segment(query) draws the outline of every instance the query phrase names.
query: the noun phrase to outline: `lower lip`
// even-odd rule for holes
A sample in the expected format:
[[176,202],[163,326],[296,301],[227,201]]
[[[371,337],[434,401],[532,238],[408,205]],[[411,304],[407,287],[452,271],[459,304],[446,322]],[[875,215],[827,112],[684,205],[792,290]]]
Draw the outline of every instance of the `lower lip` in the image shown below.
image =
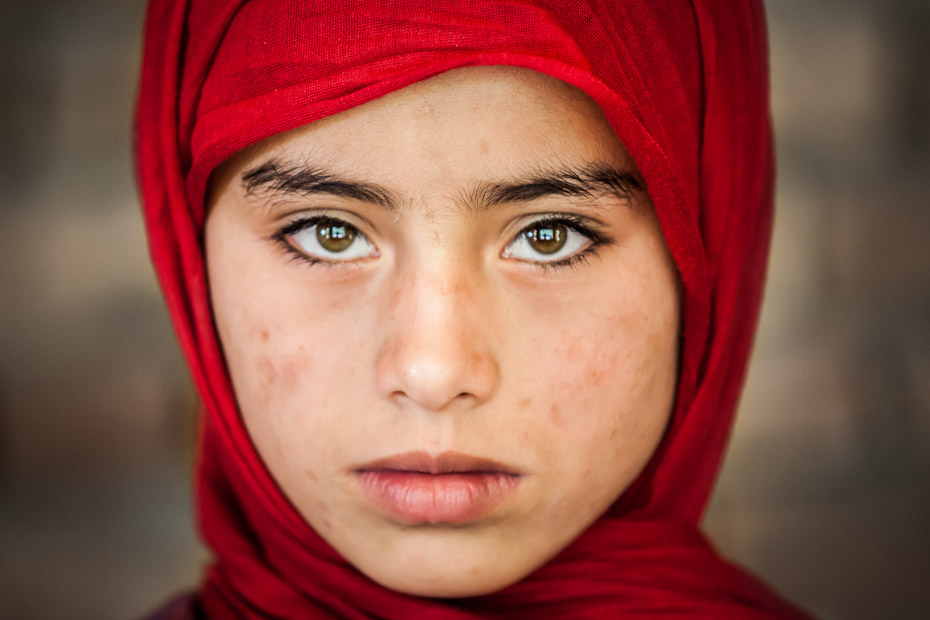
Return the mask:
[[520,476],[497,472],[470,472],[437,474],[390,470],[359,471],[357,475],[362,490],[366,497],[376,505],[399,520],[409,524],[462,524],[474,521],[490,513],[514,491],[519,484]]

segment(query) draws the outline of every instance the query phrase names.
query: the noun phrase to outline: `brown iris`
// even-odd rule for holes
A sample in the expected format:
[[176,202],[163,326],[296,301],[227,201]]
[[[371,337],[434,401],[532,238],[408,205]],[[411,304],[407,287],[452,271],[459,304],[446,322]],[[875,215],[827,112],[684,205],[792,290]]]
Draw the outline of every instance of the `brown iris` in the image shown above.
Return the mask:
[[330,220],[331,221],[322,221],[316,225],[317,238],[321,247],[330,252],[336,253],[343,252],[351,246],[356,237],[358,231],[353,227],[344,223]]
[[555,223],[540,223],[525,231],[524,235],[530,245],[533,249],[541,254],[554,254],[563,248],[567,242],[568,231],[566,225]]

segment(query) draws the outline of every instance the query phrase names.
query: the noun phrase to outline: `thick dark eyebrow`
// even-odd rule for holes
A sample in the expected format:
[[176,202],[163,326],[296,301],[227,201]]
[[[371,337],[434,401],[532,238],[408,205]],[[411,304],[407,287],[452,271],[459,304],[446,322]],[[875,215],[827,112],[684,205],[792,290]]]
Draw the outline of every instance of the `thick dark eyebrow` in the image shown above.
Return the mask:
[[[643,189],[642,183],[634,173],[617,169],[606,164],[597,163],[586,166],[534,173],[529,178],[511,181],[483,182],[476,184],[467,195],[467,203],[479,211],[504,203],[529,202],[551,196],[594,198],[610,194],[624,200],[631,200],[635,191]],[[263,190],[275,194],[295,194],[303,196],[320,193],[372,203],[391,211],[397,210],[399,202],[391,191],[379,185],[342,179],[319,168],[271,160],[243,173],[241,178],[247,194],[255,194]]]
[[254,194],[262,190],[277,194],[297,194],[302,196],[319,193],[352,199],[376,204],[389,210],[396,210],[397,202],[388,190],[378,185],[341,179],[321,169],[293,164],[286,164],[276,160],[271,160],[242,174],[243,185],[247,193]]
[[558,170],[533,174],[529,179],[513,182],[481,183],[474,188],[469,196],[470,202],[481,208],[491,207],[502,203],[527,202],[550,196],[560,196],[590,198],[597,198],[606,194],[612,194],[623,200],[631,200],[635,191],[643,189],[643,185],[638,176],[631,172],[617,169],[606,164],[597,163],[582,167]]

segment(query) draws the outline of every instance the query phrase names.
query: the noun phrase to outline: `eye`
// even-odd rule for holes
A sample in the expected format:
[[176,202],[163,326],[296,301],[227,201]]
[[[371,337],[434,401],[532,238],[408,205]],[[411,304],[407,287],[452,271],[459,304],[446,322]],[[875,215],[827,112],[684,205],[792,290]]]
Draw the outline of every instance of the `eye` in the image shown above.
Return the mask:
[[377,255],[377,251],[363,234],[353,225],[343,220],[329,216],[318,216],[293,222],[275,235],[286,244],[290,249],[311,259],[320,259],[324,261],[345,261]]
[[599,243],[600,236],[586,226],[570,218],[560,216],[540,219],[523,228],[505,250],[504,257],[539,263],[556,263],[568,260]]

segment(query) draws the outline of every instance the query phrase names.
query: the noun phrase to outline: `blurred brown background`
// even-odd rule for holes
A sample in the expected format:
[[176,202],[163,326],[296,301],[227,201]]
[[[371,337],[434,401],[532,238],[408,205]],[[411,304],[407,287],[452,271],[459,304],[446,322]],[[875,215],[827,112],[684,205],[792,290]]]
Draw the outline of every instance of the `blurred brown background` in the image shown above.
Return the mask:
[[[779,144],[779,206],[770,281],[756,352],[729,456],[705,524],[724,553],[754,570],[781,591],[824,619],[930,618],[930,0],[773,0],[769,1],[775,121]],[[0,439],[0,619],[113,619],[137,617],[197,578],[203,554],[192,530],[189,475],[194,399],[147,260],[129,156],[129,132],[143,8],[141,0],[0,0]]]

